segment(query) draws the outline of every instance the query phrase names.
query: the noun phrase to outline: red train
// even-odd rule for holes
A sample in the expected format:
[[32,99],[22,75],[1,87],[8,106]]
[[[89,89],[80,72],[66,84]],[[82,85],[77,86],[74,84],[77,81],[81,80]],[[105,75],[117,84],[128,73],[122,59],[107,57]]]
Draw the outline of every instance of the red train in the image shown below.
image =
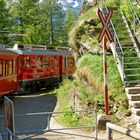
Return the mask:
[[57,48],[58,49],[46,49],[46,47],[42,46],[33,46],[20,45],[16,46],[12,49],[0,49],[0,97],[5,95],[11,93],[19,91],[26,92],[33,92],[37,90],[39,90],[48,86],[59,82],[65,77],[71,77],[74,71],[75,67],[75,59],[71,51],[67,49],[61,50]]

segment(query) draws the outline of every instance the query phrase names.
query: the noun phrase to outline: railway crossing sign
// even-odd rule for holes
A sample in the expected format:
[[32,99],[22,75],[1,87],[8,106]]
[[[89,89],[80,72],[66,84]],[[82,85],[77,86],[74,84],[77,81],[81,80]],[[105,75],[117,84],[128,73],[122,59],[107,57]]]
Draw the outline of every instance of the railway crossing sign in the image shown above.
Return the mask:
[[103,52],[104,68],[104,88],[105,104],[105,114],[108,115],[108,107],[109,109],[108,100],[108,89],[107,74],[107,45],[106,36],[107,36],[109,41],[112,42],[114,41],[112,40],[114,40],[112,35],[109,29],[108,25],[112,16],[113,12],[113,10],[109,9],[108,15],[106,16],[105,17],[100,9],[98,9],[98,14],[101,22],[103,26],[99,36],[98,39],[99,42],[101,42],[103,38]]
[[110,42],[113,42],[113,36],[112,36],[108,26],[109,23],[113,13],[113,10],[109,9],[109,12],[107,16],[108,17],[104,17],[102,12],[99,8],[98,10],[98,14],[101,22],[103,26],[101,30],[100,34],[98,38],[98,41],[101,42],[103,38],[103,37],[105,34],[105,32]]

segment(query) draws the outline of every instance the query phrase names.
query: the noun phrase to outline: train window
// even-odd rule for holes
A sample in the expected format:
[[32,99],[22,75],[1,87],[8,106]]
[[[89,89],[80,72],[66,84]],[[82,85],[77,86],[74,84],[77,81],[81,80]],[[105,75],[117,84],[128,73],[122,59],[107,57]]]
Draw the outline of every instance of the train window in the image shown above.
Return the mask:
[[13,60],[13,74],[16,74],[16,60]]
[[42,58],[41,57],[37,57],[36,60],[36,67],[37,69],[41,69],[42,67]]
[[13,65],[12,60],[9,60],[9,73],[7,74],[12,75],[13,73]]
[[74,58],[72,57],[70,57],[70,65],[71,67],[74,66]]
[[34,56],[31,56],[30,59],[30,66],[31,68],[35,68],[36,60]]
[[64,67],[67,67],[68,66],[67,61],[67,57],[64,57]]
[[18,65],[20,69],[22,66],[22,58],[19,58],[18,61]]
[[45,67],[48,68],[49,68],[50,64],[49,63],[49,58],[46,57],[44,61]]
[[8,60],[4,60],[4,64],[3,62],[4,66],[3,67],[4,75],[7,76],[8,74]]
[[2,73],[2,60],[0,60],[0,76],[4,75]]
[[55,63],[54,64],[55,58],[53,56],[51,59],[51,64],[53,69],[54,69]]
[[28,55],[26,58],[26,67],[30,67],[30,57]]

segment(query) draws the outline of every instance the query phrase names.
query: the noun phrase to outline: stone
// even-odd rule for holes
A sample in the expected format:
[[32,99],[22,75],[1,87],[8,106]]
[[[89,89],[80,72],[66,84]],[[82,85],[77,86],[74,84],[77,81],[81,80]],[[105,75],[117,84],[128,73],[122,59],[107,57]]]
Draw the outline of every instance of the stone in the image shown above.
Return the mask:
[[110,115],[100,114],[97,116],[97,126],[98,130],[106,130],[106,124],[107,122],[111,122],[111,116]]
[[128,111],[125,111],[125,116],[130,117],[132,113],[130,110],[126,110]]
[[139,94],[140,92],[140,87],[126,87],[125,90],[126,93],[131,94]]
[[116,118],[120,120],[122,120],[124,117],[125,113],[118,110],[115,115]]
[[84,22],[94,26],[97,26],[97,20],[93,19],[94,18],[90,18]]

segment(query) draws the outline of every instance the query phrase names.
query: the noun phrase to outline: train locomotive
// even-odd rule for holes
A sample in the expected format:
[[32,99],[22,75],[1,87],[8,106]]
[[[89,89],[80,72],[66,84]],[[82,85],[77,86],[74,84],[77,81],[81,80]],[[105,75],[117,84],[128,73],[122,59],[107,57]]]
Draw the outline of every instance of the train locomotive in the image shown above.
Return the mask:
[[18,92],[19,93],[25,93],[34,92],[42,89],[48,87],[53,84],[59,83],[62,79],[66,77],[70,77],[73,75],[75,68],[75,64],[76,62],[72,52],[68,49],[60,48],[52,49],[48,49],[47,50],[45,46],[27,45],[18,45],[16,44],[13,48],[5,49],[0,49],[0,97],[1,97],[7,94],[12,93]]

